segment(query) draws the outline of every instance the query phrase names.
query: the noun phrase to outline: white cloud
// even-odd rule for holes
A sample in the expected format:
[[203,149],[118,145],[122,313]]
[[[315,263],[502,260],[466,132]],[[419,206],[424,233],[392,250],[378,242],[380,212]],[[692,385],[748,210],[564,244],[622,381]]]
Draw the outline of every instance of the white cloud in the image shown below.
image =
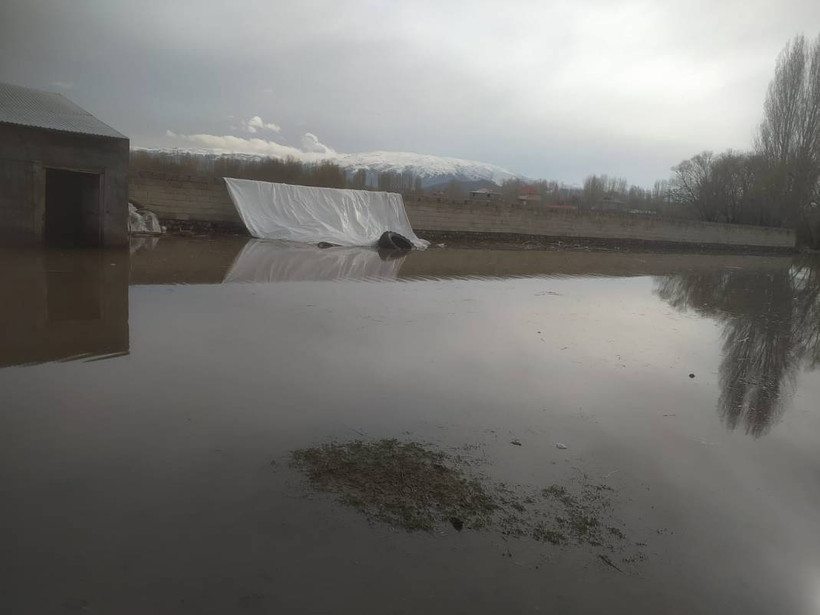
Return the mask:
[[240,153],[272,157],[281,159],[294,158],[301,161],[312,162],[334,157],[336,154],[333,149],[318,142],[314,135],[310,135],[315,141],[314,149],[306,150],[260,138],[248,138],[225,135],[196,134],[188,135],[175,133],[167,129],[166,136],[181,142],[180,145],[186,145],[199,147],[215,153]]
[[333,149],[326,145],[320,142],[317,136],[311,133],[305,133],[301,139],[302,150],[306,152],[318,153],[322,154],[331,155],[335,153]]
[[265,123],[260,116],[256,115],[251,118],[245,125],[245,130],[250,133],[254,134],[260,131],[265,131],[265,130],[277,133],[281,131],[281,127],[273,122]]

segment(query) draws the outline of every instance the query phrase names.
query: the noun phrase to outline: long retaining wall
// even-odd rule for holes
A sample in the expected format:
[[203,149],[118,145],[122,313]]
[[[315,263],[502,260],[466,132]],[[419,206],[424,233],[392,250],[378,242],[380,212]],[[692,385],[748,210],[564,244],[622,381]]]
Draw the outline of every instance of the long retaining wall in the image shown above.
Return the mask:
[[550,210],[538,205],[518,205],[485,203],[443,204],[426,201],[406,203],[408,216],[415,229],[482,233],[496,233],[612,240],[645,241],[692,244],[762,247],[784,249],[795,248],[795,232],[789,229],[714,223],[641,214]]
[[[423,231],[563,237],[609,240],[639,241],[782,249],[792,249],[795,245],[795,233],[789,229],[722,224],[655,216],[600,212],[555,211],[536,205],[450,201],[431,198],[405,201],[408,217],[414,229],[423,236]],[[154,212],[162,220],[205,222],[240,229],[243,225],[220,178],[171,175],[159,173],[139,172],[132,174],[129,186],[129,197],[131,201]]]
[[149,209],[157,215],[160,220],[191,221],[215,223],[238,228],[245,228],[228,194],[224,181],[220,178],[190,175],[175,175],[151,172],[138,172],[131,175],[129,183],[129,200],[136,205]]

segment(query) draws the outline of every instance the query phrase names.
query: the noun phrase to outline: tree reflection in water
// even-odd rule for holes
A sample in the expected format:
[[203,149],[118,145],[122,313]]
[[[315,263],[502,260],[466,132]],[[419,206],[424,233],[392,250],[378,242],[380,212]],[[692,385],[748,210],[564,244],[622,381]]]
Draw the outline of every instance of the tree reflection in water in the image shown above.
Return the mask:
[[755,437],[763,435],[780,419],[791,397],[796,375],[802,367],[814,369],[820,361],[820,262],[816,261],[785,262],[783,267],[770,266],[763,269],[726,269],[709,272],[695,272],[678,274],[656,279],[656,293],[679,311],[692,311],[723,323],[723,356],[720,368],[721,393],[718,403],[718,410],[726,426],[731,430],[743,425],[747,433]]

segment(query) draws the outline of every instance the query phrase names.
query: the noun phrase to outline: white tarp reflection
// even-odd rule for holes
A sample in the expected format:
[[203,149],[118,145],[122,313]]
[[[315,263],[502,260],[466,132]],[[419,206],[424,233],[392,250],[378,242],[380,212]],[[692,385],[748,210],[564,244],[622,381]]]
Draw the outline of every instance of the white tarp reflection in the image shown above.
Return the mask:
[[320,281],[344,279],[353,280],[384,279],[395,279],[406,255],[394,253],[381,254],[376,249],[359,247],[335,247],[323,249],[314,246],[295,243],[259,240],[250,240],[235,259],[224,280],[225,283],[239,282],[244,283],[253,282],[258,283],[292,281]]
[[429,244],[416,236],[408,220],[401,195],[394,193],[303,186],[239,179],[225,178],[229,194],[240,216],[251,235],[258,238],[315,243],[325,242],[347,246],[374,246],[385,231],[391,231],[403,235],[418,249],[426,248]]

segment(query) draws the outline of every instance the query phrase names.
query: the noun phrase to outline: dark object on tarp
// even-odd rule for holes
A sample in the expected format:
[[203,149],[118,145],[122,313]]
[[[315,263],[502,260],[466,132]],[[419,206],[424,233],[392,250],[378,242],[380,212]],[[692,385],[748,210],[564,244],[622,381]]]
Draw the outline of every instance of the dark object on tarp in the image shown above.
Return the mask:
[[385,231],[380,237],[377,244],[379,248],[385,249],[412,250],[413,245],[408,239],[401,234],[389,231]]

